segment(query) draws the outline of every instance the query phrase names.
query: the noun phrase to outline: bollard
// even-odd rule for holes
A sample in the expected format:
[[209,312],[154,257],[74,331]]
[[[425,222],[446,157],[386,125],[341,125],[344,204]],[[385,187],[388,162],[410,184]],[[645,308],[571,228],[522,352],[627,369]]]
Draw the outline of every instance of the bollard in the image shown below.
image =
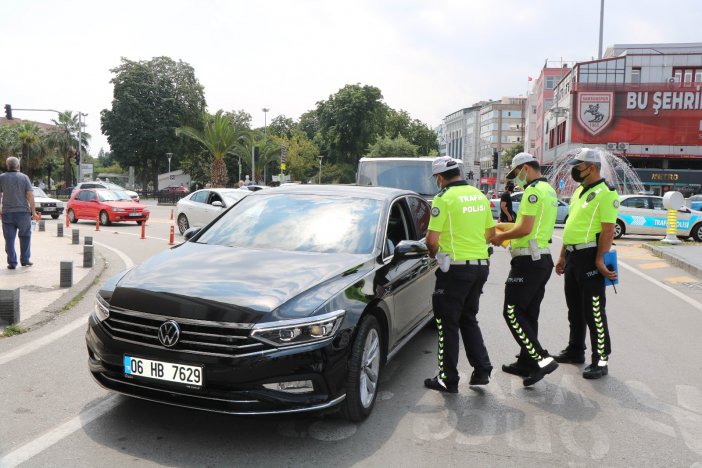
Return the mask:
[[674,245],[682,243],[680,239],[677,238],[677,210],[681,208],[684,204],[684,199],[681,193],[676,191],[668,191],[663,198],[663,204],[667,211],[667,217],[666,236],[661,242]]
[[79,244],[79,229],[72,229],[72,244]]
[[170,220],[173,220],[174,218],[174,211],[175,210],[171,209]]
[[85,236],[84,239],[84,245],[93,245],[93,238],[90,236]]
[[40,232],[44,232],[45,230],[45,222],[44,220],[40,220],[38,229]]
[[60,288],[69,288],[72,286],[73,272],[73,261],[60,261]]
[[63,237],[63,225],[59,223],[58,225],[57,223],[57,237]]
[[20,321],[20,288],[14,289],[0,289],[0,326],[6,326]]
[[70,221],[68,213],[66,213],[65,218],[65,227],[68,228],[70,227]]
[[144,219],[141,224],[141,239],[145,239],[145,230],[146,222]]
[[169,245],[174,245],[174,226],[170,226],[170,232],[169,241]]
[[97,217],[96,216],[95,231],[99,231],[100,229],[100,228],[99,213]]
[[83,251],[83,268],[92,268],[94,265],[94,245],[85,245]]

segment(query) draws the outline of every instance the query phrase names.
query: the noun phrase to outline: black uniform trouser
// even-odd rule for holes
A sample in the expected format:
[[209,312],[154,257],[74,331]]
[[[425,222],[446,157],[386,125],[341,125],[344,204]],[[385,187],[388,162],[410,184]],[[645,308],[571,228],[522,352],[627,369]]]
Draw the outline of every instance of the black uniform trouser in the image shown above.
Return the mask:
[[589,329],[593,363],[597,357],[602,360],[606,360],[611,352],[611,345],[605,309],[606,301],[604,277],[600,274],[595,265],[597,247],[571,251],[566,251],[564,277],[566,302],[568,309],[568,318],[570,326],[569,348],[572,353],[584,352],[586,328]]
[[505,299],[503,309],[503,315],[510,331],[521,349],[517,362],[527,365],[534,365],[543,359],[546,353],[538,341],[538,322],[540,311],[540,306],[544,296],[546,285],[551,276],[554,264],[550,254],[542,255],[540,259],[535,261],[529,256],[519,256],[512,259],[510,272],[505,284]]
[[479,299],[489,273],[489,265],[451,265],[448,272],[436,271],[436,284],[432,299],[434,314],[436,319],[439,338],[438,349],[439,375],[446,383],[457,383],[459,379],[457,368],[459,353],[459,330],[463,340],[466,352],[470,365],[477,370],[486,371],[492,371],[492,366],[489,357],[477,319],[479,308]]

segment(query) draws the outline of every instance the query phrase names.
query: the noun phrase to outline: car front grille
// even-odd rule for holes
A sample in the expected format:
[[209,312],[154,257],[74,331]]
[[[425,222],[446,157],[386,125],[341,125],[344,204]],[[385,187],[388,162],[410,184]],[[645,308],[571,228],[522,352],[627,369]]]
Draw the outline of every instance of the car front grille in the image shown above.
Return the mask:
[[41,203],[41,207],[56,207],[56,203],[55,202],[53,203]]
[[178,351],[229,357],[249,354],[264,351],[273,347],[249,337],[252,324],[244,324],[187,319],[150,314],[110,306],[109,318],[101,323],[107,333],[116,339],[161,348],[165,348],[159,340],[158,335],[159,327],[168,320],[172,320],[178,323],[180,330],[180,338],[176,345],[169,348]]

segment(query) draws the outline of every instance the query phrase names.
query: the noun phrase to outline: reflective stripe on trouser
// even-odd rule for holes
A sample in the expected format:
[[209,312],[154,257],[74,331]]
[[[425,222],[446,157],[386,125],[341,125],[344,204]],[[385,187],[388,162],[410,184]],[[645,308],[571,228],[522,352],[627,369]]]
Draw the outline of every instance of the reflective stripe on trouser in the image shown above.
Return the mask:
[[575,353],[586,350],[585,341],[586,330],[589,330],[592,356],[601,360],[606,360],[611,353],[611,342],[609,334],[606,313],[606,299],[604,279],[595,266],[596,248],[570,252],[566,252],[566,260],[564,277],[566,302],[568,307],[568,318],[570,326],[569,348]]
[[488,353],[485,347],[481,331],[476,317],[479,309],[479,299],[482,292],[482,288],[488,277],[489,269],[488,265],[478,266],[468,265],[462,266],[452,265],[447,273],[437,270],[435,290],[432,296],[432,303],[437,324],[439,344],[438,351],[439,376],[447,383],[457,383],[459,379],[457,368],[459,353],[459,330],[462,337],[468,359],[471,366],[477,369],[488,371],[492,370]]
[[540,312],[540,306],[544,296],[546,284],[550,278],[553,267],[553,262],[550,255],[543,255],[540,260],[533,261],[529,255],[512,258],[510,272],[505,283],[505,300],[503,310],[503,315],[512,334],[521,349],[519,357],[519,362],[540,362],[546,354],[538,340],[538,320]]

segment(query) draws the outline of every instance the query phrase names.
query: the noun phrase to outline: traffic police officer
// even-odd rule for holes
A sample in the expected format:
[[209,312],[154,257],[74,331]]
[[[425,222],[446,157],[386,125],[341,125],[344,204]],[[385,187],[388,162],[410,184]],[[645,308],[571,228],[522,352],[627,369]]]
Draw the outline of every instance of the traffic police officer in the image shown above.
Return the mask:
[[565,292],[570,330],[569,344],[555,359],[561,363],[583,363],[585,359],[585,342],[586,324],[590,334],[592,362],[583,372],[583,378],[596,379],[608,374],[608,359],[611,352],[611,345],[606,314],[605,280],[616,280],[616,273],[607,269],[602,256],[611,249],[619,203],[619,198],[615,188],[607,183],[600,175],[601,163],[600,151],[595,149],[582,149],[569,164],[573,165],[571,173],[574,180],[581,183],[572,195],[569,214],[563,233],[563,246],[556,267],[556,274],[565,274]]
[[476,316],[479,310],[479,298],[489,273],[488,241],[494,234],[494,224],[488,199],[477,189],[462,179],[458,163],[450,157],[439,157],[432,163],[432,171],[438,187],[442,189],[433,200],[426,242],[431,256],[437,258],[440,268],[436,273],[436,284],[432,298],[433,308],[438,330],[438,356],[439,372],[436,377],[424,381],[425,386],[433,390],[457,394],[459,378],[457,367],[459,352],[459,330],[462,337],[470,365],[474,368],[470,381],[470,385],[484,385],[488,383],[492,368],[489,357]]
[[556,192],[541,174],[540,165],[533,155],[522,152],[513,157],[511,172],[507,175],[507,179],[514,179],[517,184],[525,188],[518,211],[516,224],[510,229],[496,234],[491,241],[496,246],[510,239],[511,267],[505,286],[505,298],[503,308],[503,315],[511,332],[521,349],[516,362],[502,367],[503,371],[523,377],[525,386],[532,385],[557,368],[558,364],[542,347],[538,339],[538,319],[546,285],[551,275],[554,265],[549,248],[557,214],[558,201]]

